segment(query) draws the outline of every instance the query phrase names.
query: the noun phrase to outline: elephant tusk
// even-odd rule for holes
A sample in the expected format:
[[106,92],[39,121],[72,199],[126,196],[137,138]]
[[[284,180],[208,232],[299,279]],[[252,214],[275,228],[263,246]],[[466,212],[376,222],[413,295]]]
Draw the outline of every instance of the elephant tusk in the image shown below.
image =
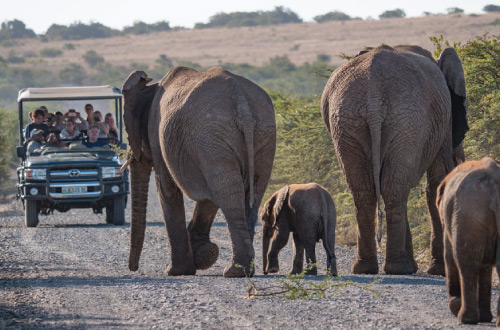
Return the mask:
[[127,161],[121,166],[120,171],[123,173],[127,168],[130,164],[132,159],[127,159]]

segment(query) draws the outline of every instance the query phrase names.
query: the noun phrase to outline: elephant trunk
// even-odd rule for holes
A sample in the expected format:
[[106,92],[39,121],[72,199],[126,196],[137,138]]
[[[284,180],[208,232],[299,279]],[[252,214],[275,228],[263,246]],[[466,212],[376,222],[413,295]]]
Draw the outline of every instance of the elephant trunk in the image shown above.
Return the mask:
[[262,240],[263,244],[262,251],[263,249],[263,273],[267,275],[268,256],[267,257],[268,254],[271,237],[271,236],[268,231],[264,228],[263,232],[263,236]]
[[139,265],[139,261],[142,250],[146,225],[146,213],[149,183],[151,171],[151,167],[143,157],[140,161],[135,160],[131,161],[130,170],[131,196],[131,243],[129,259],[129,270],[133,271],[137,271]]

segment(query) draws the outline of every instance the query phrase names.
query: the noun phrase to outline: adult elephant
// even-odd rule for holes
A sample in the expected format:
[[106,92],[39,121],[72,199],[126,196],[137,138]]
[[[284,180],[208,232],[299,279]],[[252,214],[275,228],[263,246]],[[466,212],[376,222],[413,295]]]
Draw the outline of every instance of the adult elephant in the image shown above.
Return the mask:
[[[246,79],[219,68],[213,68],[203,73],[187,67],[175,67],[159,82],[147,85],[152,80],[142,71],[133,71],[123,84],[124,120],[133,157],[130,165],[131,185],[131,245],[129,261],[129,270],[137,270],[144,239],[148,188],[148,184],[152,168],[155,172],[156,185],[170,243],[171,261],[167,269],[167,275],[192,275],[199,269],[205,269],[214,264],[218,256],[218,247],[209,240],[210,229],[218,208],[224,213],[228,225],[233,255],[230,263],[224,270],[224,277],[240,277],[253,273],[251,263],[254,256],[253,239],[259,206],[269,179],[275,152],[276,129],[273,106],[269,96],[258,86]],[[196,202],[193,216],[186,230],[183,194]]]
[[417,46],[401,46],[395,47],[382,46],[367,52],[362,52],[333,72],[324,90],[322,98],[322,116],[333,141],[337,156],[354,199],[358,227],[357,256],[352,266],[352,273],[378,274],[374,218],[377,205],[379,211],[378,238],[380,242],[382,214],[380,210],[380,198],[383,197],[387,216],[387,241],[384,271],[389,274],[405,274],[417,272],[417,265],[414,260],[412,243],[407,214],[407,202],[410,189],[418,184],[424,173],[427,172],[427,203],[431,216],[432,229],[431,246],[432,261],[427,273],[444,275],[443,246],[442,228],[435,204],[437,186],[458,161],[463,161],[463,151],[461,143],[468,129],[466,115],[467,106],[463,68],[455,51],[451,48],[444,49],[437,63],[432,57],[431,53]]

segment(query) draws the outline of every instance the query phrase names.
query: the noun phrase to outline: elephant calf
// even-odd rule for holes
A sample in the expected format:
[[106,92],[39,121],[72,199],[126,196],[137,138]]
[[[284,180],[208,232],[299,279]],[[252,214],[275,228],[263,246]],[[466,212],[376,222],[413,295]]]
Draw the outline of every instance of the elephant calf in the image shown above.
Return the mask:
[[[471,161],[463,163],[449,174],[438,187],[437,205],[444,229],[444,237],[446,277],[450,310],[463,323],[475,324],[479,322],[490,322],[492,318],[490,307],[491,295],[492,267],[496,262],[497,272],[500,273],[500,243],[498,239],[500,231],[500,165],[490,158],[485,158],[479,161]],[[496,325],[500,327],[500,316],[496,317]],[[500,314],[500,299],[497,305],[497,314]]]
[[287,244],[290,232],[293,232],[294,249],[293,264],[291,274],[298,274],[303,272],[303,258],[305,249],[307,261],[313,265],[308,271],[308,275],[317,275],[315,248],[316,243],[321,239],[327,255],[327,267],[333,276],[337,275],[335,251],[335,239],[336,213],[334,203],[330,194],[325,188],[315,183],[293,184],[276,191],[266,202],[260,217],[263,224],[263,274],[279,272],[278,253]]

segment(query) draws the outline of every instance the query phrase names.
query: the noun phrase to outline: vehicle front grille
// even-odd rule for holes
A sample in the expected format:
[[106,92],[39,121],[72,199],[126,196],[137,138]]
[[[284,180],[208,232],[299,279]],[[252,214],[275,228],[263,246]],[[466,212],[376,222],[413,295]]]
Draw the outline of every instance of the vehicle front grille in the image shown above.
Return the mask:
[[60,199],[77,198],[93,198],[101,196],[101,186],[99,180],[99,171],[97,167],[89,168],[52,168],[49,172],[49,193],[52,198]]

